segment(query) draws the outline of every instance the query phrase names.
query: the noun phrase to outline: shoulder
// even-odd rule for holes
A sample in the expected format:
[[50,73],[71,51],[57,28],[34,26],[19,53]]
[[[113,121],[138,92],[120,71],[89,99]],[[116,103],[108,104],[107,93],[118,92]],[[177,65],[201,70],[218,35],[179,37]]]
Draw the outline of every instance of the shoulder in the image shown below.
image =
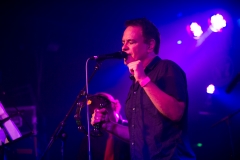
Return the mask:
[[185,72],[183,70],[178,64],[171,60],[165,59],[161,59],[163,60],[160,60],[157,66],[160,70],[166,74],[173,74],[180,73],[184,75],[185,75]]
[[176,67],[180,69],[181,69],[179,65],[173,61],[171,60],[165,59],[163,59],[160,61],[159,62],[160,65],[164,65],[168,67]]

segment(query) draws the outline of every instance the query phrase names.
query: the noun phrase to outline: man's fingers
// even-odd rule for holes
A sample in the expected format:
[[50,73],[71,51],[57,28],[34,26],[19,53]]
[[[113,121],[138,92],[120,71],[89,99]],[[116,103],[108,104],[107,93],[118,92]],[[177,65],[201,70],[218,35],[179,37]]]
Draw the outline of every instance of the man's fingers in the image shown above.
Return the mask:
[[93,125],[100,122],[104,122],[107,120],[105,120],[107,112],[109,112],[105,109],[107,108],[103,108],[99,109],[95,109],[93,115],[92,113],[91,124]]
[[107,116],[103,115],[102,116],[94,117],[91,118],[91,123],[92,125],[100,122],[105,122],[106,121],[105,118]]
[[107,112],[108,112],[106,108],[103,108],[99,109],[94,109],[94,113],[96,113],[107,114]]
[[95,124],[103,121],[101,117],[97,117],[93,118],[92,116],[91,120],[91,124],[94,125]]
[[134,74],[135,66],[133,65],[128,65],[129,71],[131,74]]
[[132,62],[127,65],[129,69],[129,72],[132,74],[134,74],[134,72],[139,64],[140,62],[140,60]]

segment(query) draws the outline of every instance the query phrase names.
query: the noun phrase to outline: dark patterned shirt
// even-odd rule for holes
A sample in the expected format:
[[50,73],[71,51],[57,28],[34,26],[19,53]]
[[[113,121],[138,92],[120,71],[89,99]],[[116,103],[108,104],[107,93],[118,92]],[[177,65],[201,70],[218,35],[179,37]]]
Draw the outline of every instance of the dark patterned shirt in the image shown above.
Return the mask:
[[169,60],[161,60],[157,55],[145,69],[145,73],[151,80],[154,83],[163,91],[173,97],[177,99],[178,101],[185,102],[186,106],[182,119],[178,122],[174,122],[164,116],[158,111],[149,98],[142,87],[137,83],[133,82],[128,95],[126,102],[125,112],[129,123],[130,143],[131,160],[153,160],[157,159],[166,160],[189,160],[195,159],[194,153],[191,150],[186,136],[187,124],[188,97],[186,77],[185,74],[179,66],[173,62]]

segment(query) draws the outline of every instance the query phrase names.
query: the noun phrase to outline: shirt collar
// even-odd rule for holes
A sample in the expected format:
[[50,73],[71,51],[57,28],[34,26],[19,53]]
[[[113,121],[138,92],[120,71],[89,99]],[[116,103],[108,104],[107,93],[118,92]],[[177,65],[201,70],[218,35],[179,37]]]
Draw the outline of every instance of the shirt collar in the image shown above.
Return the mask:
[[[144,71],[146,72],[144,73],[147,73],[151,71],[161,59],[159,56],[155,56],[152,61],[148,64]],[[129,78],[132,80],[135,80],[134,76],[130,74]]]
[[151,62],[149,63],[145,69],[145,73],[147,73],[151,71],[153,68],[154,70],[154,68],[161,59],[159,56],[155,56]]

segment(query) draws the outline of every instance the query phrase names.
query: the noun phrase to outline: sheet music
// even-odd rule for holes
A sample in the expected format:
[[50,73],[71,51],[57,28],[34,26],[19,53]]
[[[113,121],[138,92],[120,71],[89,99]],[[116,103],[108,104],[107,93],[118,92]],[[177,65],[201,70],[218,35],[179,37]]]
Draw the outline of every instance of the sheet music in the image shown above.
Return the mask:
[[[21,137],[22,136],[21,133],[17,127],[13,122],[11,119],[7,120],[3,125],[3,126],[7,132],[11,139],[12,140],[14,140]],[[0,100],[0,120],[2,120],[9,117],[9,116],[6,111],[4,107],[1,102]],[[1,142],[3,137],[4,139],[4,135],[1,139]],[[5,137],[7,136],[4,133]]]

